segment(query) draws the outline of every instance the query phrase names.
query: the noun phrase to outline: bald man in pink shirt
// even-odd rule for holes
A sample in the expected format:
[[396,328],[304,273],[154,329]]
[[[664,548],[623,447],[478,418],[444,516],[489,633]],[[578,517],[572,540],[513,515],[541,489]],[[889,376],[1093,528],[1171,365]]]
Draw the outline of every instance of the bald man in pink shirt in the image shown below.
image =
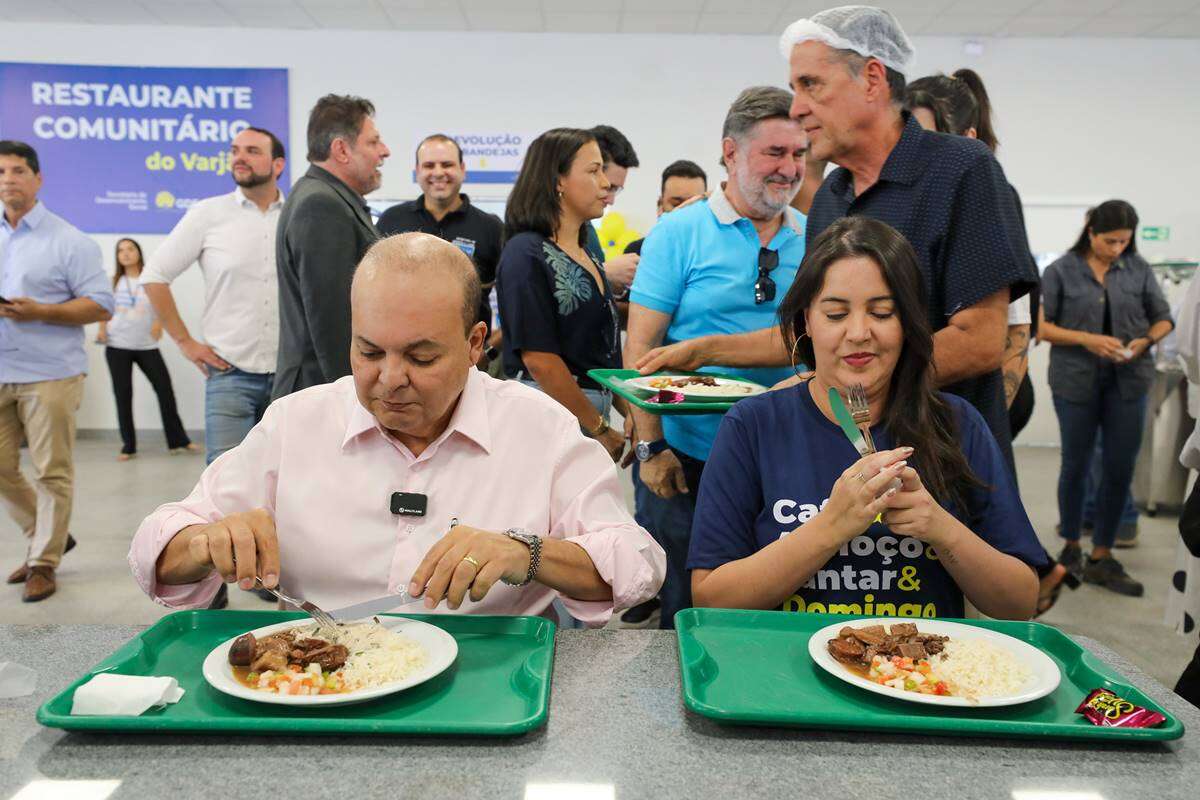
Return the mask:
[[602,445],[583,436],[574,417],[548,396],[515,382],[500,382],[473,368],[484,347],[485,325],[475,322],[480,284],[470,260],[455,247],[427,234],[406,234],[379,241],[365,256],[351,285],[353,375],[276,400],[242,444],[215,460],[186,499],[158,507],[138,528],[128,558],[137,582],[154,601],[173,608],[206,607],[223,581],[249,588],[255,579],[331,609],[408,589],[431,610],[462,613],[549,615],[556,596],[573,616],[592,627],[602,626],[614,613],[654,596],[664,579],[665,554],[627,510],[615,467]]

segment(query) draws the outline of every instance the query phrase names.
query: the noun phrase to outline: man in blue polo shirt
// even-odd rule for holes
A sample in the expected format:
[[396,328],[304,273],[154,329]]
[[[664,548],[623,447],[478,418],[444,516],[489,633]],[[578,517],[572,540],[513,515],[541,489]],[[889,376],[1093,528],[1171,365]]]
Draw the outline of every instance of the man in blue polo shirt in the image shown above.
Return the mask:
[[[788,117],[792,95],[776,87],[753,87],[742,92],[726,114],[721,153],[729,178],[711,198],[665,216],[646,239],[632,290],[624,363],[630,368],[647,352],[665,342],[675,342],[713,334],[735,334],[773,325],[779,304],[790,287],[805,251],[804,217],[789,207],[803,179],[807,139],[800,125]],[[634,409],[636,453],[639,461],[635,489],[652,531],[668,554],[667,576],[662,591],[661,628],[673,628],[675,612],[692,604],[686,561],[698,481],[721,420],[719,415],[656,417]],[[788,368],[718,370],[770,386],[791,374]]]
[[[0,141],[0,200],[4,203],[0,224],[0,497],[29,542],[26,561],[7,578],[10,584],[24,583],[23,600],[29,602],[45,599],[56,591],[55,570],[70,541],[68,531],[73,495],[73,448],[76,412],[80,404],[87,364],[82,325],[110,319],[115,303],[98,245],[36,200],[43,181],[35,149],[21,142]],[[21,474],[19,452],[22,439],[27,440],[34,471],[34,487]]]

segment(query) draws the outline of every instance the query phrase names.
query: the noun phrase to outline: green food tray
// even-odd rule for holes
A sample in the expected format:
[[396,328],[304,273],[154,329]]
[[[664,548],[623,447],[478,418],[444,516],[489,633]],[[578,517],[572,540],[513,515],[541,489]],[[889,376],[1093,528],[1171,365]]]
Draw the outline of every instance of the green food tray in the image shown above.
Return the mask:
[[[1182,723],[1061,631],[1040,623],[973,620],[949,620],[1001,632],[1036,646],[1057,663],[1063,678],[1052,695],[1017,706],[970,708],[923,705],[874,694],[832,676],[813,662],[807,649],[812,634],[830,624],[864,618],[857,616],[691,608],[679,612],[676,618],[684,699],[689,710],[722,723],[798,727],[817,730],[883,731],[892,733],[1017,738],[1138,741],[1143,742],[1177,739],[1184,734]],[[1074,711],[1093,688],[1106,688],[1134,703],[1163,713],[1168,718],[1159,727],[1138,729],[1095,726]]]
[[[724,414],[737,402],[685,402],[669,404],[648,403],[629,388],[624,382],[630,379],[643,377],[637,370],[615,369],[595,369],[587,371],[589,377],[647,413],[658,415]],[[682,371],[671,371],[670,375],[676,376],[681,375],[701,374],[710,377],[731,379],[750,382],[737,376],[709,372],[701,373],[693,373]]]
[[[223,642],[246,631],[305,616],[297,612],[198,610],[169,614],[130,641],[40,708],[36,717],[43,725],[73,730],[124,732],[182,732],[205,733],[518,735],[542,725],[547,719],[556,625],[545,618],[454,615],[404,615],[444,629],[456,639],[459,649],[455,663],[435,678],[403,691],[358,704],[324,708],[298,708],[247,701],[224,694],[211,687],[202,676],[202,663],[210,651]],[[130,675],[171,676],[187,691],[178,703],[134,717],[70,715],[75,689],[101,671]]]

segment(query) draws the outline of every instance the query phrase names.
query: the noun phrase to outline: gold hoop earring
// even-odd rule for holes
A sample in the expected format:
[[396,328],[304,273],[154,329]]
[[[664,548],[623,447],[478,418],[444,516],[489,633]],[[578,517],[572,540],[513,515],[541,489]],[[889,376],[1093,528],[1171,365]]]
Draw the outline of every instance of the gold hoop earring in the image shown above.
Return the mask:
[[791,349],[790,358],[790,362],[794,372],[798,378],[801,374],[798,368],[797,361],[797,350],[800,343],[803,338],[808,335],[806,331],[795,339],[794,343]]

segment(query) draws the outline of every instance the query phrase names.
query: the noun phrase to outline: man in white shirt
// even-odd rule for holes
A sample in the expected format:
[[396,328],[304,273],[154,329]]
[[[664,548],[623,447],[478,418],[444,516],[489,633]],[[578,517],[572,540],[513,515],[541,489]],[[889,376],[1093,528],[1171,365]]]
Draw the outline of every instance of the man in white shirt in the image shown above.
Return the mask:
[[[276,227],[284,200],[277,184],[286,164],[283,145],[273,133],[253,126],[236,135],[230,147],[232,174],[237,187],[233,192],[196,202],[153,254],[141,280],[162,324],[186,356],[206,375],[205,431],[207,464],[240,443],[263,414],[270,401],[279,337],[278,284],[275,256]],[[205,308],[203,316],[203,342],[193,339],[179,314],[169,284],[198,261],[205,281]]]

